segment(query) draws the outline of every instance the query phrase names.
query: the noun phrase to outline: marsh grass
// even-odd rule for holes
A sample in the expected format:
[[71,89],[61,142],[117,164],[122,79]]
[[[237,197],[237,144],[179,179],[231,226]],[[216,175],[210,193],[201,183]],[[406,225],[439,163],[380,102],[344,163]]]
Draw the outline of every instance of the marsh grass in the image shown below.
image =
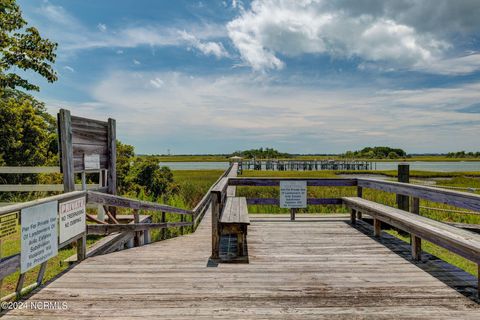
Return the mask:
[[[419,171],[414,171],[412,176],[421,178],[428,177],[445,177],[445,179],[435,179],[437,185],[470,188],[480,188],[480,172],[466,173],[443,173]],[[476,264],[429,242],[423,241],[423,250],[472,274],[477,276],[477,269]],[[265,171],[244,171],[242,176],[257,177],[289,177],[332,178],[345,171]],[[445,212],[421,208],[420,215],[439,221],[475,224],[480,224],[480,214]],[[308,198],[336,198],[344,196],[356,196],[356,187],[308,187]],[[249,198],[272,198],[279,197],[279,187],[237,187],[237,195]],[[363,198],[397,208],[396,199],[397,195],[377,190],[363,188]],[[349,213],[345,206],[330,206],[309,206],[305,209],[301,209],[300,212],[319,214],[332,213]],[[288,209],[282,209],[277,206],[267,205],[249,205],[249,213],[289,213]],[[467,210],[421,199],[419,206],[443,209],[458,210]],[[404,241],[409,241],[409,237],[401,234],[394,230],[386,230],[387,232]],[[396,171],[391,173],[391,177],[396,176]],[[364,173],[372,174],[372,170]],[[381,175],[389,172],[381,171]]]

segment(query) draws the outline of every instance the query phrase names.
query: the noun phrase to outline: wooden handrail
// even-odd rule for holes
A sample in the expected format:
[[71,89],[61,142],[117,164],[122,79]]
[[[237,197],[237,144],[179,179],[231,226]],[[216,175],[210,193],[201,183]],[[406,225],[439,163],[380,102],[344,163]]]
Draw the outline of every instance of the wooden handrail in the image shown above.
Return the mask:
[[[225,178],[228,185],[237,186],[279,186],[280,181],[307,181],[307,186],[356,186],[362,188],[369,188],[423,199],[467,209],[475,211],[480,211],[480,195],[476,194],[427,186],[375,179],[353,178],[303,178],[277,177],[259,178],[237,177],[235,178]],[[273,199],[258,198],[254,199],[246,199],[251,204],[271,204],[276,203]],[[324,201],[328,204],[333,204],[327,199],[310,199],[310,205],[317,201],[320,203]],[[219,192],[223,190],[223,184],[219,184],[215,189]],[[332,198],[331,202],[336,202]]]
[[137,200],[124,197],[101,193],[92,191],[87,191],[88,197],[87,199],[88,203],[94,203],[111,206],[118,207],[128,208],[140,210],[147,210],[160,211],[180,214],[193,215],[193,211],[174,207],[162,204],[146,201]]
[[368,188],[370,188],[387,192],[420,198],[432,201],[476,211],[480,211],[480,195],[469,193],[426,186],[416,185],[405,183],[361,178],[363,179],[358,179],[358,186]]
[[53,201],[57,201],[70,200],[68,199],[79,197],[83,195],[86,195],[87,191],[72,191],[74,192],[65,193],[44,198],[26,202],[13,204],[6,206],[0,208],[0,216],[14,212],[19,211],[23,209]]
[[145,231],[151,229],[158,229],[174,227],[190,226],[194,223],[190,222],[171,222],[167,223],[141,223],[119,224],[91,224],[87,225],[87,234],[103,235],[107,235],[111,233],[118,232],[128,232]]

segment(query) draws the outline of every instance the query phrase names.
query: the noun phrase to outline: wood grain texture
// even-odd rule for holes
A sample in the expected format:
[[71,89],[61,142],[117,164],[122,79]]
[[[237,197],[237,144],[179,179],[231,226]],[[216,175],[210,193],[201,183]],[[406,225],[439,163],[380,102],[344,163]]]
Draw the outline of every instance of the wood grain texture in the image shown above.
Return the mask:
[[162,211],[172,213],[182,214],[193,215],[192,211],[152,202],[137,200],[114,195],[101,193],[92,191],[88,191],[88,203],[95,203],[108,206],[120,207],[127,208],[145,210],[149,210]]
[[413,234],[418,237],[426,240],[443,247],[468,259],[476,263],[480,263],[480,235],[472,232],[454,227],[444,223],[398,209],[356,197],[345,197],[343,199],[345,204],[352,209],[361,211],[372,216],[376,219],[394,226],[400,229]]
[[226,203],[220,219],[220,223],[225,224],[251,224],[249,219],[248,214],[247,202],[245,197],[227,197]]
[[358,179],[358,185],[365,188],[370,188],[419,198],[468,209],[476,211],[480,211],[480,195],[470,193],[448,190],[427,186],[423,186],[397,182],[384,181],[373,179],[362,179]]
[[58,114],[58,127],[59,143],[60,161],[61,169],[63,176],[64,192],[68,192],[75,191],[74,170],[74,161],[73,157],[71,117],[70,111],[63,109],[61,109]]
[[280,182],[285,180],[292,181],[306,181],[308,186],[357,186],[357,179],[341,178],[324,178],[320,179],[316,178],[293,178],[289,177],[287,178],[230,178],[227,184],[234,186],[279,186]]
[[[6,313],[3,319],[210,319],[366,319],[478,319],[480,307],[467,296],[476,285],[476,278],[431,256],[423,263],[411,263],[409,248],[387,234],[379,242],[371,237],[371,228],[359,220],[357,228],[352,228],[344,217],[331,218],[299,215],[295,222],[290,222],[287,215],[252,216],[249,232],[249,264],[212,264],[208,262],[211,251],[211,239],[210,210],[206,216],[194,234],[184,236],[106,255],[89,258],[70,270],[58,279],[34,293],[28,301],[67,301],[68,309],[41,310],[19,309]],[[463,288],[462,294],[451,287]]]

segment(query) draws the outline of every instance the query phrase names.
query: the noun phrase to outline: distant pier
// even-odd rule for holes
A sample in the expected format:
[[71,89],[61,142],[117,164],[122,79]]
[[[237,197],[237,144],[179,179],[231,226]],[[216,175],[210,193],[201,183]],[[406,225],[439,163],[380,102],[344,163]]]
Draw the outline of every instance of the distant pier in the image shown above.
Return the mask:
[[331,170],[374,170],[374,162],[350,160],[272,160],[257,160],[247,160],[239,161],[239,171],[245,170],[290,171],[308,171]]

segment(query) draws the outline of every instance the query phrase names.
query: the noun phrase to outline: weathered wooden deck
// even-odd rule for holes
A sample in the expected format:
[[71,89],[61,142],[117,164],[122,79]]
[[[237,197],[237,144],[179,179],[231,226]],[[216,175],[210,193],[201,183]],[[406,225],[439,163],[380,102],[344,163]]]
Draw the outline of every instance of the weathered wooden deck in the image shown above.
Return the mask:
[[416,319],[479,319],[480,307],[471,297],[475,294],[476,278],[425,254],[427,261],[415,264],[411,262],[409,249],[394,238],[385,235],[380,242],[372,237],[370,227],[361,222],[354,229],[347,221],[347,217],[341,216],[325,218],[300,217],[294,222],[289,221],[287,216],[252,216],[248,238],[249,264],[215,264],[208,261],[211,251],[211,228],[209,211],[197,231],[193,234],[128,250],[87,259],[54,281],[35,292],[27,301],[67,301],[67,310],[37,310],[25,309],[12,311],[4,315],[5,319],[33,318],[38,319],[84,319],[88,318],[123,319],[143,318],[208,319],[216,318],[235,319],[255,318],[272,319],[366,318],[371,319],[411,318]]

